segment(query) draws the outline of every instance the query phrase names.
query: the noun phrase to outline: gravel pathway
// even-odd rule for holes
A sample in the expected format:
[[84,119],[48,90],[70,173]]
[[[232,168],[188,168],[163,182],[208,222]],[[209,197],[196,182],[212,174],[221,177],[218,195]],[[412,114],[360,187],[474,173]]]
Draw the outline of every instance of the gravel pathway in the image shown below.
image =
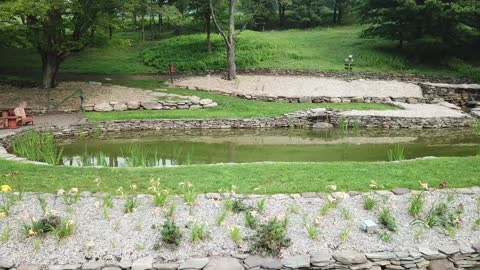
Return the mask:
[[340,97],[353,97],[357,96],[370,97],[407,97],[422,98],[422,91],[420,87],[414,84],[395,81],[357,80],[349,82],[340,79],[297,76],[265,76],[239,75],[236,81],[227,81],[218,76],[201,76],[189,77],[181,79],[175,83],[176,86],[187,87],[194,89],[200,89],[218,91],[229,93],[246,94],[266,96],[281,96],[290,97],[313,96]]
[[[70,206],[65,205],[62,198],[52,194],[40,194],[26,193],[23,200],[14,205],[9,216],[0,218],[0,231],[10,228],[9,240],[0,245],[0,252],[2,256],[18,263],[39,263],[52,264],[83,263],[87,258],[106,260],[119,259],[130,260],[149,255],[165,261],[178,261],[189,257],[212,256],[227,256],[235,252],[247,252],[249,244],[247,240],[237,246],[232,242],[229,232],[232,227],[239,226],[243,236],[252,236],[253,231],[245,227],[244,213],[228,213],[223,225],[217,226],[215,220],[224,210],[224,201],[215,201],[207,199],[204,195],[199,195],[191,212],[179,197],[170,199],[176,204],[175,220],[179,225],[184,236],[180,246],[177,250],[172,250],[159,242],[160,236],[159,228],[165,220],[166,207],[160,208],[153,207],[151,196],[139,195],[139,208],[132,214],[124,214],[124,200],[119,198],[113,199],[113,208],[108,210],[108,219],[102,215],[102,196],[83,195],[77,204]],[[339,250],[354,249],[361,252],[390,251],[416,251],[419,244],[437,248],[447,244],[465,245],[469,246],[480,238],[480,230],[473,230],[472,226],[478,217],[477,208],[480,192],[477,188],[465,193],[453,193],[453,201],[447,202],[447,191],[425,192],[425,214],[431,206],[445,201],[452,209],[463,204],[462,224],[456,231],[455,236],[449,236],[439,227],[431,229],[411,224],[412,219],[407,211],[411,194],[397,196],[390,192],[379,192],[374,195],[379,204],[378,208],[371,211],[363,210],[363,194],[342,199],[336,207],[323,216],[318,213],[327,200],[319,197],[305,198],[300,196],[276,195],[267,198],[264,214],[260,214],[259,219],[264,221],[274,217],[289,215],[288,235],[292,240],[292,245],[284,251],[283,256],[312,253],[321,250]],[[73,235],[58,242],[52,235],[41,237],[26,237],[22,231],[22,225],[30,222],[31,218],[40,218],[42,214],[38,201],[39,196],[46,199],[48,209],[53,209],[61,215],[73,219],[77,227]],[[361,222],[366,219],[378,220],[379,206],[389,208],[397,221],[399,229],[397,233],[392,233],[392,242],[385,242],[377,235],[370,235],[361,231],[360,226]],[[204,224],[208,227],[209,238],[194,245],[190,238],[193,223]],[[303,222],[315,226],[320,230],[320,237],[315,240],[309,239]],[[260,197],[244,200],[247,205],[255,206]],[[340,236],[346,228],[350,229],[346,242],[342,241]],[[345,219],[341,212],[349,212],[349,220]],[[35,249],[35,239],[39,241]],[[423,233],[416,234],[423,229]]]
[[392,102],[392,104],[403,109],[401,110],[368,110],[364,111],[354,110],[342,112],[338,113],[345,116],[376,116],[393,117],[416,118],[432,118],[449,117],[460,118],[471,117],[465,113],[458,109],[454,109],[451,104],[446,103],[432,104],[409,104],[396,102]]

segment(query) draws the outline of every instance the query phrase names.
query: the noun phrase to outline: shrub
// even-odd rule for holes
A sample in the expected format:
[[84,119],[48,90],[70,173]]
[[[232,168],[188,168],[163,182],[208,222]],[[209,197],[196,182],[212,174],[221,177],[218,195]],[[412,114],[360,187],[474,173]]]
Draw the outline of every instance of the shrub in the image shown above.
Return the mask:
[[252,254],[257,254],[263,256],[278,256],[283,248],[288,248],[291,244],[291,239],[286,236],[287,232],[288,219],[281,220],[277,218],[273,218],[266,223],[259,225],[256,230],[255,235],[251,239],[252,243],[251,246],[251,250]]
[[173,220],[167,220],[163,225],[161,231],[161,238],[164,243],[174,248],[177,248],[180,244],[182,237],[183,237],[179,227],[176,224]]

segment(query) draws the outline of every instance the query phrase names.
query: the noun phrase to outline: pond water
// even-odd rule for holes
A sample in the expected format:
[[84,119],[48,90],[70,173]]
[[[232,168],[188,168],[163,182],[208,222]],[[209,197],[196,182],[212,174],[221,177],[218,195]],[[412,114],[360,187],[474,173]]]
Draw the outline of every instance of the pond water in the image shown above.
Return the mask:
[[405,159],[411,159],[432,156],[472,156],[480,154],[480,135],[470,129],[426,130],[361,130],[346,132],[339,130],[308,130],[265,129],[261,130],[204,130],[119,133],[110,134],[99,138],[84,138],[61,142],[60,146],[63,147],[63,164],[69,166],[105,166],[118,167],[165,166],[199,164],[269,162],[316,162],[339,161],[388,161],[390,152],[390,159],[401,156]]

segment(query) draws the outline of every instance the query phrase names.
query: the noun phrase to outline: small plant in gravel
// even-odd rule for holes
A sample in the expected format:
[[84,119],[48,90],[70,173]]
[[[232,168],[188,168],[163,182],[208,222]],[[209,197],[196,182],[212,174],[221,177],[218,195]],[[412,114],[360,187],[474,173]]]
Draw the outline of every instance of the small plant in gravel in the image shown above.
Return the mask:
[[245,225],[247,228],[254,229],[257,227],[258,223],[258,221],[256,217],[256,212],[254,211],[246,211],[245,214]]
[[334,199],[335,198],[328,197],[326,202],[322,207],[320,210],[320,214],[323,216],[325,216],[331,209],[336,208],[338,204],[338,200]]
[[416,239],[414,240],[420,241],[421,237],[422,238],[424,231],[422,227],[421,229],[420,229],[416,232],[414,238]]
[[317,226],[314,225],[316,224],[310,224],[312,225],[307,225],[306,227],[308,238],[312,240],[317,240],[320,234],[320,231]]
[[419,193],[412,195],[412,197],[410,199],[408,211],[411,216],[415,218],[417,218],[420,214],[423,208],[424,202],[423,196],[424,196],[422,192],[419,192]]
[[39,252],[41,248],[40,243],[41,243],[39,239],[34,239],[34,249],[37,254]]
[[299,205],[293,204],[291,205],[290,205],[288,209],[289,213],[296,214],[298,214],[300,212],[300,208],[301,208]]
[[202,224],[196,224],[196,222],[193,226],[192,230],[191,237],[192,242],[196,244],[204,240],[208,237],[208,233],[206,225]]
[[10,226],[7,224],[3,230],[1,236],[1,241],[3,242],[7,242],[9,240],[10,234]]
[[476,199],[477,201],[477,205],[475,211],[476,215],[476,219],[472,228],[474,230],[478,230],[480,227],[480,197],[479,195]]
[[392,148],[387,151],[387,155],[388,161],[398,161],[405,160],[406,156],[405,152],[405,146],[400,144],[395,144]]
[[448,191],[447,194],[447,202],[451,203],[452,202],[455,200],[456,194],[452,191]]
[[243,199],[236,199],[234,200],[230,200],[229,207],[228,207],[230,212],[231,211],[235,213],[246,212],[244,211],[252,210],[252,207],[250,207],[247,205],[245,203]]
[[343,208],[342,207],[341,213],[342,217],[347,221],[351,220],[351,216],[348,210],[349,209]]
[[1,199],[0,206],[0,217],[9,215],[11,208],[14,205],[15,201],[15,197],[12,192],[12,188],[8,185],[4,185],[0,186],[0,195]]
[[161,232],[161,238],[163,242],[173,248],[177,248],[180,244],[183,236],[180,229],[176,224],[173,219],[171,220],[169,219],[165,221],[166,222],[162,225]]
[[216,219],[216,222],[217,226],[221,226],[225,220],[227,216],[227,211],[223,211]]
[[258,213],[262,214],[263,213],[265,208],[266,199],[265,197],[261,199],[262,200],[257,201],[257,207]]
[[160,183],[160,179],[155,180],[153,179],[149,181],[151,186],[148,188],[153,194],[153,202],[154,206],[161,207],[165,206],[168,200],[169,196],[169,191],[165,189],[161,189]]
[[62,219],[59,225],[51,228],[52,233],[54,234],[57,240],[60,240],[69,236],[72,235],[75,230],[76,226],[75,223],[71,220]]
[[37,199],[39,203],[40,207],[42,211],[42,215],[46,215],[47,211],[47,203],[45,199],[46,198],[40,197],[37,198]]
[[184,182],[180,182],[179,185],[182,189],[183,197],[185,204],[190,205],[188,206],[192,207],[194,206],[196,197],[196,193],[191,182],[188,182],[186,185]]
[[365,211],[366,210],[371,210],[376,207],[377,203],[377,202],[374,197],[373,194],[369,194],[363,198],[363,203]]
[[173,218],[175,211],[176,207],[174,203],[172,202],[169,207],[165,215],[167,219],[173,219]]
[[232,240],[235,244],[239,244],[243,239],[242,235],[241,234],[240,228],[238,226],[234,226],[234,227],[230,229],[230,235],[232,239]]
[[387,231],[382,231],[378,234],[381,240],[388,243],[392,242],[393,239],[391,233],[390,233]]
[[398,228],[396,221],[391,212],[388,208],[383,208],[380,213],[379,218],[379,223],[383,225],[387,229],[393,232],[397,232]]
[[72,188],[67,192],[63,189],[58,190],[57,195],[62,196],[65,205],[70,206],[78,203],[78,202],[80,198],[80,193],[78,188]]
[[125,209],[125,213],[133,213],[137,208],[139,204],[138,200],[134,197],[133,196],[129,196],[126,200],[124,205]]
[[461,215],[463,214],[464,210],[463,204],[460,204],[455,207],[450,206],[446,203],[441,202],[437,205],[432,206],[430,210],[425,217],[421,218],[420,217],[411,222],[414,224],[420,224],[428,228],[439,227],[443,229],[446,235],[453,236],[456,231],[455,229],[459,227],[462,223]]
[[102,199],[102,206],[105,208],[112,208],[113,206],[113,196],[110,194],[106,194]]
[[348,236],[350,232],[351,228],[350,227],[346,227],[342,232],[340,235],[340,237],[341,241],[345,243],[346,242],[348,241]]
[[288,219],[286,218],[282,219],[274,218],[263,224],[259,224],[256,230],[254,235],[250,238],[251,242],[251,253],[262,256],[278,256],[283,248],[288,248],[291,244],[291,239],[287,237],[287,231]]

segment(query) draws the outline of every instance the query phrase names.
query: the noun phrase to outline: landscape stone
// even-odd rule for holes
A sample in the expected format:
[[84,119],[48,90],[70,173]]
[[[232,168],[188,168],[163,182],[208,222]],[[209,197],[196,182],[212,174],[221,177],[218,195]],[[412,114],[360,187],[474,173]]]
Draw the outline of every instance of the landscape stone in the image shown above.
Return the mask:
[[457,253],[461,252],[460,251],[459,247],[455,245],[443,245],[439,247],[439,251],[447,255],[451,255]]
[[66,265],[55,265],[49,266],[48,270],[76,270],[81,268],[83,266],[79,264],[68,264]]
[[219,259],[210,260],[209,264],[203,269],[206,270],[242,270],[244,269],[242,265],[236,259],[232,258],[217,258]]
[[94,107],[94,111],[101,112],[108,112],[113,111],[113,107],[108,103],[106,102],[101,102],[103,103],[96,104]]
[[472,248],[473,250],[474,248],[475,252],[480,252],[480,242],[475,242],[477,243],[472,244]]
[[199,102],[199,104],[203,106],[206,105],[207,105],[213,102],[211,99],[201,99]]
[[207,258],[191,258],[193,259],[189,259],[179,265],[179,270],[197,270],[202,269],[209,263],[209,259]]
[[368,253],[364,255],[369,259],[374,260],[385,260],[396,259],[397,257],[394,253],[388,252],[378,252],[376,253]]
[[335,98],[337,97],[333,98],[330,98],[330,102],[333,103],[340,103],[343,101],[339,98]]
[[341,263],[346,265],[355,264],[359,264],[366,263],[367,261],[366,255],[353,250],[345,250],[335,253],[333,256],[337,261]]
[[142,107],[147,110],[159,110],[163,109],[163,105],[157,102],[151,101],[141,102]]
[[320,198],[316,195],[318,194],[314,192],[304,192],[306,193],[302,193],[301,196],[303,198]]
[[45,270],[47,267],[43,265],[31,264],[22,264],[17,267],[16,270]]
[[312,128],[315,129],[329,129],[334,127],[334,125],[330,123],[324,122],[317,122],[313,124]]
[[106,265],[105,262],[101,261],[91,261],[84,263],[82,266],[82,270],[95,270],[103,268]]
[[128,106],[124,103],[121,103],[113,105],[114,112],[115,111],[124,111],[128,110]]
[[310,267],[310,256],[306,255],[302,255],[304,256],[296,256],[288,257],[283,260],[283,265],[288,268],[296,269],[301,268],[305,268]]
[[205,105],[202,105],[204,109],[205,108],[210,108],[218,106],[219,105],[215,102],[210,103]]
[[103,267],[102,270],[120,270],[122,269],[118,266],[105,266],[107,267]]
[[267,269],[281,269],[283,265],[281,261],[275,258],[271,257],[261,257],[256,255],[252,255],[245,259],[244,264],[250,269],[255,267],[259,267]]
[[453,264],[452,262],[451,262],[447,259],[441,259],[439,260],[434,260],[430,262],[429,269],[432,270],[454,270],[456,269]]
[[132,110],[136,110],[140,109],[140,102],[136,101],[131,101],[127,103],[127,109]]
[[331,253],[319,251],[312,254],[310,259],[312,264],[325,263],[333,262]]
[[410,191],[410,190],[406,188],[398,188],[391,191],[396,195],[403,195],[411,192]]
[[361,264],[359,264],[351,265],[350,268],[351,270],[355,270],[368,269],[372,267],[373,265],[373,263],[369,261],[366,262]]
[[154,269],[159,270],[174,270],[178,269],[179,265],[180,264],[154,264]]
[[364,97],[359,96],[357,97],[353,97],[351,98],[351,102],[356,103],[361,103],[365,102],[365,101]]
[[14,263],[3,259],[0,259],[0,268],[3,269],[9,269],[13,267],[14,267]]
[[154,268],[153,267],[153,263],[154,259],[152,256],[148,256],[146,257],[140,258],[133,262],[132,266],[132,270],[146,270]]

